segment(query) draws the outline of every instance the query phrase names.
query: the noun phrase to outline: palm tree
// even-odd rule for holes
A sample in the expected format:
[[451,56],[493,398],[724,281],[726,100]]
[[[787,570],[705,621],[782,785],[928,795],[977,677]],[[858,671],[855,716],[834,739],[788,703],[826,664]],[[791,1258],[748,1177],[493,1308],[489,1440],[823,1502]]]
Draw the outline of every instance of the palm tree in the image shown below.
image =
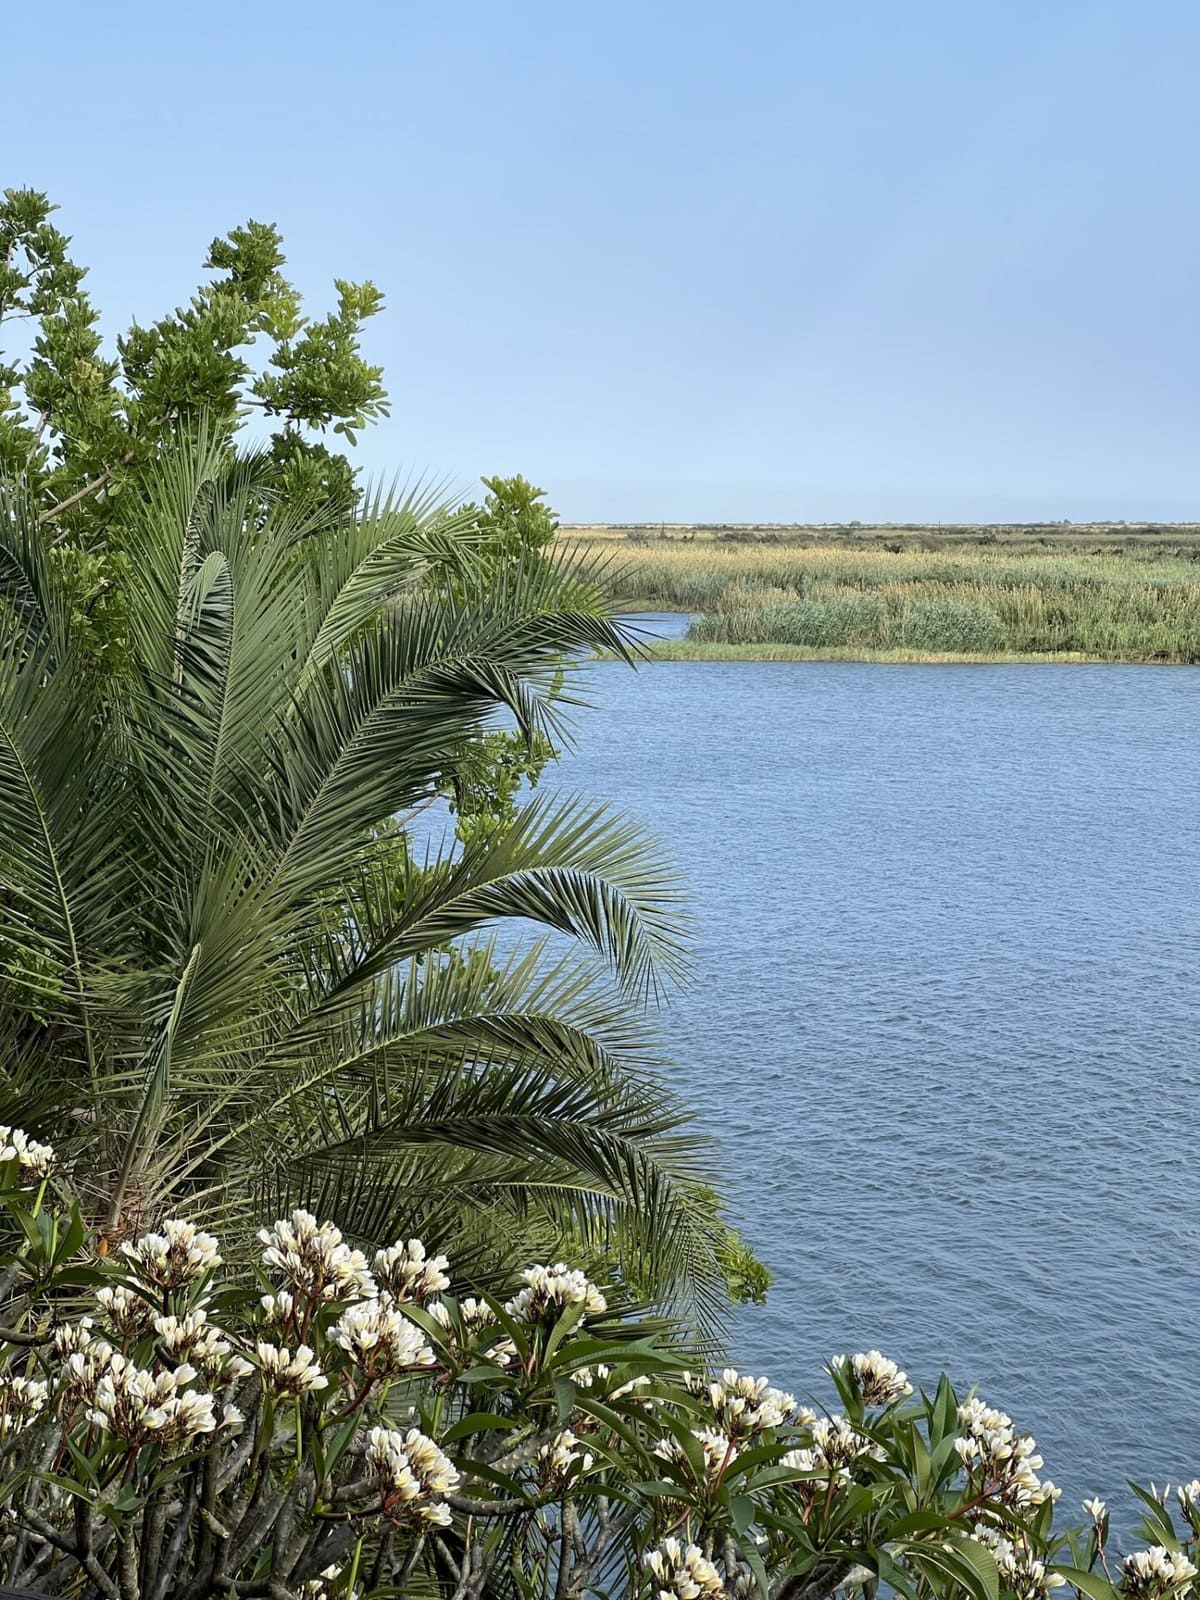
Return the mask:
[[662,862],[623,818],[576,800],[535,800],[498,833],[422,857],[412,844],[411,819],[443,790],[468,743],[503,713],[532,738],[559,731],[562,671],[598,647],[631,659],[631,644],[598,605],[595,576],[538,556],[472,587],[471,538],[434,495],[379,498],[345,521],[307,515],[273,496],[265,463],[198,439],[167,453],[121,515],[125,663],[101,672],[62,565],[15,489],[0,502],[0,590],[5,622],[0,679],[0,1120],[19,1121],[59,1145],[91,1212],[113,1241],[174,1209],[248,1224],[291,1203],[312,1206],[366,1240],[417,1232],[483,1283],[538,1247],[606,1254],[633,1288],[652,1286],[660,1300],[716,1305],[715,1219],[697,1136],[664,1083],[647,1001],[680,970],[674,885]]

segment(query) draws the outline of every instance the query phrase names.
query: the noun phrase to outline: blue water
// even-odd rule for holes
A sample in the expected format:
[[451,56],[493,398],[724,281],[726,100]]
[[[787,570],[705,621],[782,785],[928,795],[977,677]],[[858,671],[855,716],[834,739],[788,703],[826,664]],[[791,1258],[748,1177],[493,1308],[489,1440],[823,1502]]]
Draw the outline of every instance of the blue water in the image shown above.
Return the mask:
[[1090,1491],[1118,1497],[1125,1477],[1176,1481],[1200,1473],[1196,1388],[1200,1292],[1200,1196],[1194,1155],[1200,1102],[1200,675],[1191,670],[1111,666],[954,667],[819,663],[653,663],[636,672],[608,662],[589,668],[590,709],[577,719],[578,744],[552,782],[617,802],[667,842],[689,886],[696,927],[694,982],[666,1018],[683,1085],[722,1147],[723,1173],[749,1239],[777,1275],[768,1306],[738,1314],[735,1357],[792,1389],[825,1397],[820,1365],[832,1353],[878,1345],[926,1382],[945,1367],[1038,1435],[1050,1474],[1074,1502]]

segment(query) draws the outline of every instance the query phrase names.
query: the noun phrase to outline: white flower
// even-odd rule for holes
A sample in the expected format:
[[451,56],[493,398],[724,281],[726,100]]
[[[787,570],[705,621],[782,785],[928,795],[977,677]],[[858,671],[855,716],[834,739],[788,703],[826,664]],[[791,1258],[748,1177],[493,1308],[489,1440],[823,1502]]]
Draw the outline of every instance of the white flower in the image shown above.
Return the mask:
[[1044,1564],[1020,1537],[1010,1538],[998,1530],[983,1524],[976,1524],[973,1537],[992,1552],[1006,1589],[1010,1589],[1017,1600],[1047,1600],[1051,1590],[1064,1586],[1066,1580],[1060,1575],[1048,1572]]
[[[725,1468],[736,1459],[738,1452],[733,1440],[713,1429],[693,1430],[693,1436],[701,1447],[705,1477],[714,1482],[720,1478]],[[660,1440],[654,1447],[654,1454],[690,1471],[688,1457],[680,1440],[672,1434]]]
[[[650,1374],[639,1374],[611,1390],[606,1397],[610,1401],[626,1398],[634,1394],[636,1390],[651,1385],[652,1381]],[[638,1404],[644,1404],[652,1400],[653,1396],[645,1396]]]
[[272,1228],[259,1230],[258,1237],[265,1247],[262,1257],[264,1263],[278,1272],[292,1290],[314,1300],[350,1300],[375,1296],[378,1291],[364,1254],[346,1244],[340,1230],[331,1223],[318,1224],[315,1217],[305,1210],[295,1209],[289,1219],[278,1219]]
[[282,1394],[297,1396],[328,1386],[328,1381],[309,1346],[303,1344],[297,1347],[294,1358],[286,1347],[277,1347],[260,1340],[256,1346],[259,1366],[264,1384]]
[[105,1313],[112,1325],[123,1338],[136,1338],[148,1331],[155,1314],[155,1306],[136,1290],[123,1285],[108,1285],[98,1290],[95,1297],[98,1305]]
[[333,1340],[347,1352],[364,1371],[374,1377],[391,1376],[412,1368],[433,1365],[435,1357],[422,1332],[411,1320],[399,1312],[389,1300],[375,1298],[354,1304],[346,1309],[332,1331]]
[[[329,1600],[333,1592],[333,1587],[342,1574],[344,1568],[335,1564],[326,1568],[316,1577],[300,1584],[300,1593],[307,1600]],[[355,1592],[351,1591],[345,1600],[352,1600]]]
[[18,1179],[42,1179],[48,1174],[55,1161],[55,1154],[53,1146],[33,1141],[23,1129],[6,1125],[0,1125],[0,1164],[14,1160],[18,1162]]
[[[465,1343],[469,1344],[477,1333],[493,1325],[496,1320],[495,1312],[487,1302],[468,1296],[457,1304],[458,1320]],[[452,1346],[458,1343],[456,1323],[450,1308],[444,1301],[437,1301],[428,1306],[429,1313],[450,1336]],[[485,1359],[506,1367],[516,1354],[516,1348],[511,1339],[504,1337],[483,1352]]]
[[1182,1552],[1172,1552],[1160,1545],[1128,1555],[1123,1566],[1123,1594],[1134,1600],[1150,1600],[1167,1594],[1196,1575],[1197,1568]]
[[795,1397],[771,1387],[767,1378],[755,1378],[740,1375],[735,1369],[726,1368],[719,1381],[708,1382],[685,1373],[685,1384],[692,1393],[706,1397],[712,1408],[717,1429],[732,1438],[750,1438],[783,1425],[796,1411]]
[[1004,1413],[989,1407],[977,1398],[960,1404],[957,1415],[959,1422],[966,1430],[965,1435],[955,1440],[955,1449],[968,1472],[976,1476],[1001,1503],[1014,1510],[1025,1510],[1059,1498],[1062,1491],[1048,1480],[1040,1480],[1037,1475],[1044,1459],[1036,1452],[1036,1440],[1031,1436],[1018,1436],[1011,1419]]
[[780,1458],[780,1465],[795,1471],[814,1475],[811,1483],[805,1483],[798,1486],[800,1493],[807,1495],[815,1495],[824,1491],[828,1484],[839,1486],[850,1481],[851,1473],[847,1466],[834,1467],[811,1447],[791,1449]]
[[685,1546],[675,1537],[667,1537],[658,1548],[645,1556],[645,1564],[651,1576],[657,1600],[700,1600],[704,1597],[716,1597],[722,1593],[722,1583],[716,1567],[704,1557],[700,1548],[692,1544]]
[[[105,1340],[93,1338],[90,1333],[90,1319],[84,1319],[72,1332],[75,1338],[67,1340],[67,1329],[57,1330],[55,1337],[55,1347],[62,1346],[62,1362],[57,1387],[59,1391],[74,1399],[87,1398],[94,1392],[95,1385],[116,1355],[114,1347]],[[65,1335],[60,1341],[59,1333]]]
[[7,1374],[0,1378],[0,1438],[24,1428],[43,1410],[49,1394],[49,1384],[43,1381]]
[[186,1363],[171,1372],[153,1372],[139,1368],[115,1351],[95,1383],[87,1416],[92,1423],[134,1444],[154,1438],[166,1441],[183,1441],[213,1431],[217,1425],[211,1395],[181,1388],[197,1375]]
[[1186,1512],[1190,1509],[1200,1509],[1200,1478],[1192,1480],[1188,1483],[1178,1487],[1176,1493],[1182,1509]]
[[65,1363],[68,1357],[73,1353],[81,1351],[92,1342],[91,1330],[94,1325],[92,1318],[85,1316],[75,1323],[58,1325],[53,1331],[51,1338],[51,1348],[60,1363]]
[[780,1464],[796,1471],[814,1475],[811,1481],[796,1485],[797,1491],[806,1498],[812,1498],[825,1490],[826,1485],[840,1486],[850,1481],[854,1464],[862,1460],[884,1459],[884,1452],[874,1441],[854,1427],[845,1416],[836,1414],[826,1417],[813,1417],[808,1424],[811,1442],[809,1446],[790,1450],[781,1459]]
[[170,1289],[197,1282],[222,1263],[217,1240],[213,1235],[200,1231],[192,1222],[170,1218],[163,1224],[161,1233],[147,1233],[132,1243],[123,1244],[121,1249],[130,1262],[135,1276],[143,1286]]
[[1096,1497],[1087,1499],[1082,1502],[1082,1508],[1092,1519],[1094,1523],[1101,1523],[1107,1514],[1106,1503],[1101,1499]]
[[399,1302],[413,1302],[422,1306],[435,1294],[449,1287],[450,1280],[447,1275],[448,1259],[445,1255],[427,1257],[424,1245],[419,1239],[411,1239],[406,1242],[400,1241],[376,1253],[373,1262],[373,1272],[379,1286]]
[[863,1403],[870,1406],[883,1406],[913,1393],[913,1386],[895,1362],[883,1356],[881,1352],[875,1349],[848,1357],[844,1355],[837,1356],[829,1363],[831,1371],[844,1371],[847,1367]]
[[295,1309],[295,1297],[285,1289],[272,1294],[266,1294],[260,1297],[259,1305],[267,1323],[274,1324],[285,1322],[293,1316]]
[[369,1431],[366,1455],[378,1474],[385,1512],[394,1519],[444,1526],[450,1522],[450,1512],[442,1497],[459,1486],[460,1474],[436,1443],[414,1427],[407,1432],[376,1426]]
[[610,1375],[611,1369],[607,1364],[601,1363],[595,1368],[586,1365],[575,1369],[570,1375],[572,1381],[580,1388],[589,1388],[598,1383],[602,1384]]
[[549,1485],[563,1487],[569,1480],[590,1470],[593,1464],[593,1455],[582,1448],[576,1435],[568,1428],[558,1433],[552,1441],[542,1446],[539,1452],[539,1460],[543,1481]]
[[[469,1335],[494,1324],[496,1319],[493,1309],[487,1302],[473,1297],[467,1297],[457,1303],[458,1317],[465,1332]],[[454,1320],[450,1307],[443,1301],[438,1301],[428,1307],[429,1313],[447,1332],[454,1329]]]
[[156,1315],[153,1324],[163,1351],[176,1361],[187,1360],[212,1381],[220,1377],[239,1378],[247,1376],[253,1369],[243,1358],[234,1354],[232,1346],[219,1328],[209,1322],[206,1311],[198,1308],[186,1316]]
[[535,1323],[550,1311],[557,1317],[569,1306],[582,1305],[584,1317],[599,1315],[607,1309],[607,1302],[600,1289],[586,1278],[585,1274],[562,1263],[551,1266],[536,1266],[526,1269],[521,1276],[525,1286],[505,1306],[505,1311],[517,1322]]

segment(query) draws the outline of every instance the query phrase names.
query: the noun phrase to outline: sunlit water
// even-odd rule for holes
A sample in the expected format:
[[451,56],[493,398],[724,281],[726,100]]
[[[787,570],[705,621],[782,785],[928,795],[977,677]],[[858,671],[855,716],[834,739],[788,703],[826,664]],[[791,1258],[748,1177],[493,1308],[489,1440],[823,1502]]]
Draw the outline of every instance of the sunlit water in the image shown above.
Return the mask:
[[1200,1010],[1200,675],[1189,669],[1106,666],[961,667],[767,663],[657,663],[635,673],[608,662],[589,669],[590,710],[577,719],[578,745],[550,781],[617,802],[666,840],[690,886],[697,927],[695,983],[673,1006],[668,1027],[686,1091],[722,1146],[726,1178],[751,1241],[777,1275],[768,1306],[739,1316],[734,1355],[789,1387],[825,1396],[819,1366],[830,1353],[878,1345],[924,1381],[946,1367],[1037,1434],[1051,1474],[1076,1504],[1084,1492],[1118,1493],[1126,1476],[1176,1481],[1199,1474],[1200,1250],[1197,1024]]

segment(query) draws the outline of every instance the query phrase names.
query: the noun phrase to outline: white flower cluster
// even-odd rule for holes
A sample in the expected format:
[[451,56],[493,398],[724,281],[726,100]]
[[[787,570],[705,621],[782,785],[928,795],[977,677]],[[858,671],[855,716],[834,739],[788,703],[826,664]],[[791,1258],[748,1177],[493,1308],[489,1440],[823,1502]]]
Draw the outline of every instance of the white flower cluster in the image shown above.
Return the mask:
[[667,1537],[659,1547],[646,1555],[645,1563],[651,1578],[656,1600],[700,1600],[721,1595],[723,1591],[721,1578],[715,1566],[705,1558],[699,1547],[693,1544],[684,1545],[675,1537]]
[[607,1309],[607,1302],[601,1290],[580,1271],[560,1262],[552,1266],[536,1266],[526,1269],[521,1276],[525,1286],[505,1304],[505,1311],[516,1321],[530,1324],[538,1322],[548,1310],[557,1316],[569,1306],[582,1304],[585,1317],[599,1315]]
[[705,1396],[711,1406],[717,1430],[736,1440],[754,1438],[771,1429],[780,1427],[796,1415],[796,1402],[793,1396],[770,1386],[768,1379],[740,1375],[735,1369],[725,1368],[720,1380],[709,1382],[685,1373],[685,1385],[692,1393]]
[[148,1233],[121,1247],[130,1264],[134,1275],[143,1286],[166,1290],[195,1283],[223,1263],[216,1238],[184,1220],[170,1219],[163,1223],[161,1233]]
[[405,1433],[378,1425],[369,1431],[366,1455],[378,1474],[385,1509],[394,1519],[445,1527],[450,1522],[450,1511],[443,1497],[459,1486],[460,1474],[436,1443],[414,1427]]
[[64,1363],[71,1354],[82,1350],[93,1341],[92,1329],[94,1325],[93,1319],[86,1315],[71,1323],[62,1323],[55,1326],[51,1334],[50,1347],[60,1363]]
[[[437,1301],[428,1306],[429,1313],[449,1336],[452,1345],[457,1341],[459,1327],[465,1345],[469,1346],[480,1331],[495,1325],[496,1314],[487,1302],[473,1297],[467,1297],[458,1302],[458,1324],[444,1301]],[[506,1335],[483,1352],[485,1359],[506,1367],[516,1354],[516,1346]]]
[[136,1338],[150,1330],[155,1313],[155,1306],[142,1294],[126,1285],[107,1285],[96,1292],[95,1300],[119,1335],[125,1338]]
[[1000,1574],[1003,1588],[1011,1591],[1016,1600],[1047,1600],[1051,1590],[1065,1586],[1066,1581],[1061,1575],[1047,1571],[1044,1563],[1025,1545],[984,1524],[977,1524],[973,1531],[975,1539],[991,1551]]
[[349,1354],[364,1373],[374,1378],[393,1376],[414,1368],[432,1366],[436,1359],[421,1330],[395,1307],[390,1298],[373,1298],[350,1305],[332,1330],[333,1340]]
[[272,1228],[259,1230],[258,1238],[265,1247],[262,1256],[263,1263],[278,1272],[292,1291],[314,1301],[366,1298],[377,1295],[377,1288],[364,1253],[347,1245],[339,1228],[328,1222],[319,1224],[313,1214],[297,1208],[288,1219],[277,1220]]
[[569,1428],[558,1433],[554,1440],[542,1446],[539,1452],[539,1465],[543,1483],[562,1488],[570,1480],[585,1473],[591,1469],[594,1459],[593,1455],[582,1447],[578,1438]]
[[263,1383],[278,1393],[295,1397],[327,1387],[329,1382],[309,1345],[300,1344],[293,1357],[288,1348],[260,1341],[255,1345]]
[[0,1381],[0,1439],[25,1427],[44,1409],[49,1393],[49,1386],[46,1382],[19,1376],[5,1375]]
[[[609,1402],[625,1398],[635,1394],[638,1389],[651,1386],[652,1380],[649,1374],[639,1374],[627,1381],[612,1388],[607,1388],[607,1380],[612,1376],[612,1369],[608,1364],[600,1363],[594,1368],[586,1364],[576,1369],[569,1375],[578,1388],[587,1389],[597,1388],[603,1391],[603,1398]],[[643,1396],[643,1403],[651,1401],[654,1396]]]
[[[182,1388],[197,1375],[186,1363],[171,1372],[153,1372],[139,1368],[118,1352],[112,1352],[93,1389],[88,1420],[130,1443],[142,1443],[151,1438],[179,1443],[217,1428],[212,1395]],[[242,1418],[231,1409],[224,1420],[231,1423]]]
[[841,1482],[848,1480],[855,1463],[862,1460],[883,1460],[886,1453],[874,1441],[853,1426],[844,1415],[834,1414],[826,1417],[816,1417],[809,1423],[810,1445],[789,1451],[781,1458],[781,1464],[796,1471],[819,1474],[826,1478]]
[[207,1312],[200,1307],[185,1316],[155,1315],[153,1325],[163,1351],[174,1360],[189,1363],[210,1381],[232,1381],[246,1377],[253,1371],[252,1365],[234,1351],[232,1346],[219,1328],[209,1322]]
[[1037,1475],[1044,1459],[1036,1452],[1036,1440],[1031,1436],[1017,1436],[1011,1417],[972,1398],[958,1407],[958,1421],[967,1432],[955,1441],[955,1449],[969,1473],[979,1476],[987,1490],[1012,1510],[1025,1510],[1059,1498],[1061,1492],[1050,1480],[1040,1480]]
[[1200,1510],[1200,1477],[1178,1487],[1176,1493],[1182,1510],[1186,1514],[1190,1511]]
[[62,1364],[56,1388],[72,1399],[90,1399],[101,1376],[107,1369],[116,1352],[108,1340],[92,1337],[92,1319],[84,1316],[76,1325],[63,1325],[56,1329],[52,1338],[52,1348]]
[[[495,1323],[496,1317],[492,1307],[485,1301],[472,1297],[466,1297],[457,1303],[458,1317],[465,1333],[470,1336]],[[447,1331],[452,1330],[454,1324],[450,1308],[441,1300],[429,1306],[429,1314]]]
[[[705,1477],[711,1482],[716,1482],[730,1463],[736,1459],[738,1452],[735,1444],[730,1438],[714,1429],[693,1430],[693,1436],[701,1447]],[[660,1439],[654,1447],[654,1452],[659,1458],[690,1470],[689,1458],[681,1441],[673,1434]]]
[[427,1256],[423,1241],[411,1239],[406,1242],[398,1241],[389,1248],[376,1252],[373,1261],[373,1273],[381,1291],[385,1291],[397,1301],[424,1305],[435,1295],[449,1287],[450,1280],[447,1274],[448,1259],[445,1255]]
[[1082,1507],[1096,1525],[1102,1523],[1107,1514],[1107,1504],[1101,1499],[1096,1497],[1087,1499],[1082,1502]]
[[1197,1574],[1197,1567],[1181,1552],[1172,1552],[1161,1546],[1153,1546],[1145,1550],[1135,1552],[1126,1557],[1122,1570],[1123,1581],[1122,1592],[1130,1600],[1153,1600],[1167,1595]]
[[829,1363],[831,1371],[843,1372],[847,1370],[863,1403],[869,1406],[884,1406],[913,1393],[913,1386],[897,1363],[884,1356],[879,1350],[874,1349],[864,1353],[837,1356]]
[[14,1160],[18,1161],[18,1174],[20,1179],[40,1179],[46,1177],[56,1160],[53,1146],[32,1140],[23,1129],[6,1125],[0,1125],[0,1164]]
[[275,1293],[261,1295],[259,1304],[266,1322],[272,1325],[285,1323],[294,1316],[296,1305],[295,1296],[286,1290],[280,1290]]

